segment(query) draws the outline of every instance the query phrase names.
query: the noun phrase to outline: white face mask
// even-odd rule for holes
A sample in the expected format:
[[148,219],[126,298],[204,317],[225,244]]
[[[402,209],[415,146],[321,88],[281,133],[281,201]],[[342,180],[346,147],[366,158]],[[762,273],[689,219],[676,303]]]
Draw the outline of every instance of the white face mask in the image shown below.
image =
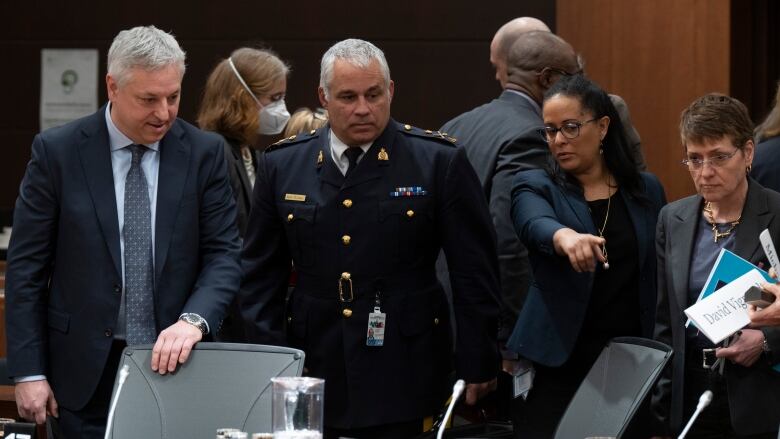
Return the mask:
[[259,122],[258,131],[259,134],[273,135],[281,133],[290,118],[290,114],[287,109],[283,98],[266,106],[260,102],[248,86],[233,63],[232,58],[228,58],[229,64],[234,73],[242,85],[249,94],[257,103],[261,108],[258,115]]
[[262,106],[258,100],[258,102],[262,107],[258,115],[259,121],[258,133],[262,134],[273,135],[281,133],[291,116],[286,107],[284,99],[280,99],[266,106]]

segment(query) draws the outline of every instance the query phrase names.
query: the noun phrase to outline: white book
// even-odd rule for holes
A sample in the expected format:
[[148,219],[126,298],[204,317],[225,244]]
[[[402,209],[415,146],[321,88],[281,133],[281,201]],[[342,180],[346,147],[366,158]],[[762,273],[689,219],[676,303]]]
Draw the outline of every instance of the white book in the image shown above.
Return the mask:
[[700,331],[709,339],[716,344],[748,325],[750,321],[747,311],[747,305],[744,300],[744,294],[752,286],[759,286],[766,281],[760,272],[754,269],[748,272],[702,299],[684,311],[687,316]]

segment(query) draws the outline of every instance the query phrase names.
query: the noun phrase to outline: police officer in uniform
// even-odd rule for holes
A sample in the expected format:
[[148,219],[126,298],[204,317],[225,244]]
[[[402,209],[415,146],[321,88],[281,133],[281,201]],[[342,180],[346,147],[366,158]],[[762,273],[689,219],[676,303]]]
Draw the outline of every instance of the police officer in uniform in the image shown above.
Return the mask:
[[[467,381],[466,399],[469,404],[494,388],[499,362],[496,340],[499,303],[495,238],[484,194],[465,153],[442,134],[400,124],[389,118],[394,87],[383,52],[369,42],[352,39],[336,43],[322,58],[319,98],[331,117],[329,125],[303,135],[293,136],[271,147],[260,158],[243,256],[245,276],[241,293],[241,303],[251,342],[294,346],[305,350],[307,374],[326,379],[325,414],[326,437],[412,437],[422,432],[422,419],[439,411],[449,393],[453,364],[456,377]],[[436,277],[434,264],[441,248],[449,258],[457,332],[453,338],[447,299]],[[292,260],[297,272],[297,285],[285,309],[285,296]]]

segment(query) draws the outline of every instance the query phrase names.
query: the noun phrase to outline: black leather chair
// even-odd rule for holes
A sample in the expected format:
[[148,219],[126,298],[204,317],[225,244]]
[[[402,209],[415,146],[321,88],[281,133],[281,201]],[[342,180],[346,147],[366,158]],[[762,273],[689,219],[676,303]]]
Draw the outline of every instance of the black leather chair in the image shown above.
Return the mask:
[[625,432],[626,428],[647,394],[653,387],[664,367],[672,355],[672,348],[665,344],[652,340],[634,337],[619,337],[611,340],[601,353],[575,394],[557,428],[555,436],[556,439],[596,436],[620,438]]

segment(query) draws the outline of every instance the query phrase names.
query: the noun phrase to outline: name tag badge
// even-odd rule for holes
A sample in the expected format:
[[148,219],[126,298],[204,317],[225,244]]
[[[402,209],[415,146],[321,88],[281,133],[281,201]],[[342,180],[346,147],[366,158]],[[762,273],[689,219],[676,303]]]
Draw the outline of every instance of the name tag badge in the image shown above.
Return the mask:
[[294,201],[303,202],[306,200],[306,196],[307,195],[286,193],[285,196],[285,200],[288,201]]
[[385,333],[386,315],[377,307],[375,307],[373,312],[369,314],[366,345],[369,346],[383,346]]

